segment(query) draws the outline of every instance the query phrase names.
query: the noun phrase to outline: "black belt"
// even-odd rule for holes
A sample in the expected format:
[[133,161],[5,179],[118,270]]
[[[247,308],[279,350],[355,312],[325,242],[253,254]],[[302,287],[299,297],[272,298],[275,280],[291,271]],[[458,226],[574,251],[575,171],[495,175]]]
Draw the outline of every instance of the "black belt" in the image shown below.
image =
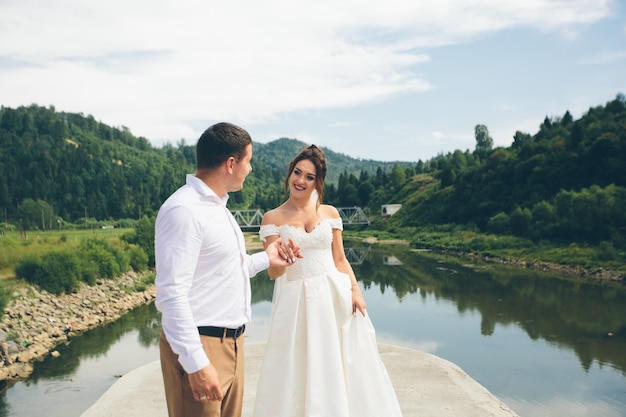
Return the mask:
[[236,339],[244,333],[245,329],[245,324],[236,329],[225,328],[221,327],[207,326],[199,326],[198,329],[200,335],[224,338],[222,337],[234,338]]

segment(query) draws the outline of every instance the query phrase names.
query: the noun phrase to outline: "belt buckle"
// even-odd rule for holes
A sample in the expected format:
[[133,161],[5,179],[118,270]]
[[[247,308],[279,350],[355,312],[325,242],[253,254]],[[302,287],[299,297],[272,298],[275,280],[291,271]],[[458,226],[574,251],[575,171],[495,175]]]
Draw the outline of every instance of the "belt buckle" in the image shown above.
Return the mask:
[[243,325],[241,326],[235,330],[234,335],[235,338],[237,338],[243,334],[245,329],[245,325]]

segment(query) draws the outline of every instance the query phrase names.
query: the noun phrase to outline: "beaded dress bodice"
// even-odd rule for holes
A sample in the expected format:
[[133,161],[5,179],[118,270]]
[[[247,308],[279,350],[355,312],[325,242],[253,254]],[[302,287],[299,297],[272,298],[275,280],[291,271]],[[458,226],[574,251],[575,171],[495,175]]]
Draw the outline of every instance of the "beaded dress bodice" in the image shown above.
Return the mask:
[[289,225],[276,226],[276,225],[262,225],[258,233],[263,241],[270,235],[279,235],[283,241],[293,240],[296,245],[301,247],[301,253],[304,258],[297,259],[295,263],[287,268],[286,272],[286,276],[288,280],[306,279],[326,274],[330,270],[335,270],[331,247],[333,238],[332,228],[343,229],[341,218],[331,218],[327,219],[323,219],[310,233],[300,228]]

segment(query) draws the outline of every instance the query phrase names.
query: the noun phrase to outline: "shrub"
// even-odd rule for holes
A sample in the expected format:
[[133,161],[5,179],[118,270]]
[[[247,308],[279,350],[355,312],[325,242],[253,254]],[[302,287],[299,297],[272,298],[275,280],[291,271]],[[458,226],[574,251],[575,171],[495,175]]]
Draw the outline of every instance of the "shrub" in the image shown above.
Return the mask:
[[618,257],[618,252],[615,248],[612,242],[602,241],[597,248],[595,257],[599,260],[604,262],[608,261],[612,261]]
[[129,245],[127,252],[130,257],[130,267],[135,271],[143,271],[148,269],[148,256],[142,248],[136,245]]
[[81,274],[81,264],[76,254],[68,251],[58,251],[56,252],[50,252],[40,257],[32,256],[26,256],[19,261],[15,269],[16,276],[24,279],[31,284],[38,286],[42,289],[54,294],[70,293],[78,288]]
[[113,254],[119,267],[120,274],[128,271],[131,269],[130,262],[130,254],[128,251],[128,245],[124,243],[124,248],[120,249],[113,248]]
[[510,226],[510,218],[507,214],[503,212],[499,212],[499,213],[491,217],[488,222],[487,229],[490,232],[498,234],[505,234],[509,232]]
[[37,283],[39,280],[38,274],[39,276],[41,270],[43,270],[42,261],[40,257],[35,255],[26,255],[18,261],[15,267],[15,273],[16,277],[25,279],[28,282],[33,283]]
[[139,221],[134,231],[126,234],[121,237],[122,239],[131,244],[135,244],[142,248],[148,257],[148,266],[154,266],[155,263],[154,258],[154,232],[156,217],[149,217],[144,215]]
[[151,273],[144,274],[142,277],[141,281],[136,284],[134,290],[137,292],[145,291],[149,285],[150,285],[154,284],[155,278],[155,273],[153,272],[149,272]]
[[123,270],[119,262],[124,259],[123,253],[122,255],[106,241],[102,239],[89,239],[82,242],[79,251],[82,260],[87,263],[86,269],[95,268],[99,277],[106,278],[113,278],[120,275]]
[[81,263],[81,269],[80,280],[89,285],[92,285],[96,283],[96,280],[99,276],[99,270],[98,265],[88,260],[83,259]]

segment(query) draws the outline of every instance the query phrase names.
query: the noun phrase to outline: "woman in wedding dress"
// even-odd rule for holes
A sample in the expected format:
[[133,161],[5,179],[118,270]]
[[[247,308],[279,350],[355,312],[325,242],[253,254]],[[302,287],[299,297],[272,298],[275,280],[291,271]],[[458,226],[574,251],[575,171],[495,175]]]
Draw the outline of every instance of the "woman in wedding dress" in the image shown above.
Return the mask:
[[[253,417],[392,417],[401,416],[400,408],[390,379],[378,353],[374,329],[365,309],[366,305],[352,268],[345,257],[342,239],[342,222],[336,207],[322,204],[326,171],[325,155],[321,149],[313,145],[302,150],[289,165],[285,188],[290,193],[287,201],[264,215],[259,234],[266,247],[279,237],[285,242],[291,240],[301,247],[302,258],[289,267],[270,268],[267,273],[275,282],[272,313],[267,348],[257,387]],[[283,249],[283,256],[293,256],[286,243]]]

